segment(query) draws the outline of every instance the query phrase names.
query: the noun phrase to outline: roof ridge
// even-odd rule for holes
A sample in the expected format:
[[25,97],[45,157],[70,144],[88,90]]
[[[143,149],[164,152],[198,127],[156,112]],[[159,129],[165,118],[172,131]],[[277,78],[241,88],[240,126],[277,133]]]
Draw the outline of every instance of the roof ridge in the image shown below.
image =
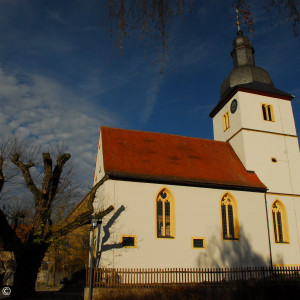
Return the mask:
[[104,129],[109,129],[121,131],[137,132],[141,133],[145,133],[156,134],[161,135],[174,136],[182,138],[195,139],[199,140],[203,140],[211,142],[222,143],[228,143],[224,141],[210,140],[212,139],[210,139],[198,137],[184,136],[176,134],[164,133],[150,131],[136,130],[130,129],[118,128],[105,126],[101,126],[100,129],[101,131],[102,127]]

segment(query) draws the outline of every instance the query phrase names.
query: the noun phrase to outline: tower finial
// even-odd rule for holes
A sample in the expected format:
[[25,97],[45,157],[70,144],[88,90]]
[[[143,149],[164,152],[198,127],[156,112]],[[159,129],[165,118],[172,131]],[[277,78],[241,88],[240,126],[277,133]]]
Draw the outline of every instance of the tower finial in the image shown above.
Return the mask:
[[236,23],[238,32],[241,31],[239,17],[239,11],[237,7],[236,10],[236,14],[237,22]]

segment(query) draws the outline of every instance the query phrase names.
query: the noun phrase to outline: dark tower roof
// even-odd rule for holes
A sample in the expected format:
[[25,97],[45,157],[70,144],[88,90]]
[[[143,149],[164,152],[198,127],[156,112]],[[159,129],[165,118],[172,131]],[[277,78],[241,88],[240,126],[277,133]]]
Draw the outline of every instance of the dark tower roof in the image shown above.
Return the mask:
[[283,99],[291,100],[293,96],[276,88],[273,83],[270,76],[267,71],[255,65],[254,54],[254,50],[250,43],[248,37],[244,36],[242,31],[238,29],[237,35],[233,42],[233,49],[231,53],[234,68],[233,69],[223,82],[220,89],[220,100],[210,114],[212,118],[229,100],[238,90],[246,91],[258,94],[277,96]]
[[267,71],[261,68],[255,66],[254,54],[254,50],[250,43],[248,37],[244,36],[242,31],[239,30],[236,37],[233,42],[233,50],[231,53],[233,60],[234,69],[226,78],[223,82],[220,89],[220,94],[221,98],[225,95],[228,90],[233,87],[238,85],[250,83],[261,83],[269,87],[274,87],[273,83],[270,76]]

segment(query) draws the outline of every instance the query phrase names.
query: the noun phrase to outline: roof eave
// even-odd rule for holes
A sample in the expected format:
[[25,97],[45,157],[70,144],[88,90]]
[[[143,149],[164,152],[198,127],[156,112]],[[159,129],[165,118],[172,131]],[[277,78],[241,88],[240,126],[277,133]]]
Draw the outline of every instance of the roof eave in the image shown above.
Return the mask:
[[209,115],[212,118],[216,115],[227,102],[239,91],[255,94],[260,95],[287,100],[291,101],[294,97],[293,95],[286,95],[278,94],[273,92],[269,92],[258,90],[248,88],[240,86],[235,86],[227,93],[224,95],[213,109]]
[[196,180],[180,178],[174,178],[163,176],[149,176],[142,174],[136,174],[122,173],[114,171],[110,171],[106,170],[105,172],[109,179],[119,180],[124,181],[131,181],[153,183],[157,183],[161,184],[162,183],[167,184],[187,186],[202,187],[209,188],[226,189],[246,191],[259,192],[264,193],[267,191],[267,187],[263,186],[252,186],[231,184],[222,182],[218,183],[216,182],[212,182]]

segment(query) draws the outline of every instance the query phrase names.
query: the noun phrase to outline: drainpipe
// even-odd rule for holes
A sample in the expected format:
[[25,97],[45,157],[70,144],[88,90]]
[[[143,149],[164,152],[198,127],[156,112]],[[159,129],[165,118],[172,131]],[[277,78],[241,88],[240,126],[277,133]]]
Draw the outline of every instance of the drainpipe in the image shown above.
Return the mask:
[[269,224],[268,211],[267,202],[266,191],[265,193],[265,199],[266,215],[267,221],[268,237],[269,245],[270,259],[271,269],[273,269],[272,254],[271,244],[270,235]]

